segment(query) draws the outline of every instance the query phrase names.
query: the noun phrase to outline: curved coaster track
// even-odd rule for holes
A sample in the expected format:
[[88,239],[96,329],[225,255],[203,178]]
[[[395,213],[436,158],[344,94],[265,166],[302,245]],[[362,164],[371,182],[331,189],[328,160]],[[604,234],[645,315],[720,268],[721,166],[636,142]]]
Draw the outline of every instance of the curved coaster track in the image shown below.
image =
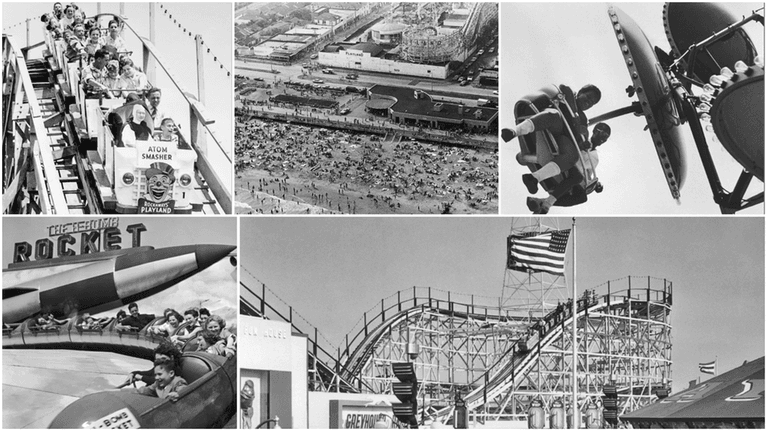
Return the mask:
[[[300,330],[293,307],[283,304],[283,312],[265,301],[267,287],[255,290],[242,284],[241,313],[291,322],[295,330],[307,334],[310,342],[308,356],[311,391],[332,391],[392,394],[392,384],[397,381],[392,371],[392,363],[412,362],[419,381],[419,407],[423,416],[445,423],[452,419],[454,395],[459,394],[478,420],[523,420],[533,399],[542,400],[547,410],[555,400],[566,400],[571,393],[573,312],[571,300],[551,310],[543,317],[515,316],[500,306],[497,299],[417,287],[391,295],[366,312],[337,349],[324,348],[317,329],[308,324]],[[591,402],[599,402],[603,386],[613,380],[619,390],[619,414],[631,412],[655,400],[655,389],[669,381],[671,368],[671,327],[672,285],[670,281],[648,277],[627,277],[605,283],[576,300],[576,316],[578,351],[576,366],[580,410]]]

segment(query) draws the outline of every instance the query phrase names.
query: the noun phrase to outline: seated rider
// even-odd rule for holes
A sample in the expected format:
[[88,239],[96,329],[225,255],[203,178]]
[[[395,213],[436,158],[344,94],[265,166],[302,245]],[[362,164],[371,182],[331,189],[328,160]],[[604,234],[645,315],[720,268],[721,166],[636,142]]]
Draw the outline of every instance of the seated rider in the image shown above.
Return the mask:
[[138,389],[136,393],[161,398],[167,398],[174,402],[178,400],[180,391],[188,385],[186,381],[179,374],[178,364],[172,360],[163,359],[154,361],[154,369],[155,381],[150,385]]
[[85,88],[89,95],[99,95],[103,94],[109,98],[113,97],[105,83],[107,76],[106,66],[109,59],[109,53],[102,49],[100,49],[95,52],[93,62],[84,68],[82,74],[82,81]]
[[205,330],[197,334],[197,340],[198,346],[197,351],[201,351],[216,355],[227,356],[226,341],[220,338],[218,334],[209,330]]
[[[582,157],[585,162],[584,167],[578,162],[567,171],[567,177],[555,187],[550,196],[545,199],[528,197],[526,201],[528,208],[535,214],[547,214],[552,205],[567,207],[581,204],[587,201],[587,194],[581,184],[584,178],[591,178],[599,161],[596,149],[607,141],[611,133],[610,127],[602,122],[595,125],[590,141],[590,147],[586,150],[582,150]],[[594,190],[598,193],[602,192],[602,186],[599,182]],[[583,170],[592,171],[591,175]]]
[[[588,148],[588,143],[584,144],[588,139],[587,116],[583,113],[601,100],[601,92],[597,87],[591,84],[587,84],[579,90],[575,97],[572,96],[572,90],[565,85],[561,85],[560,89],[563,94],[568,105],[574,114],[572,118],[566,120],[569,124],[565,124],[557,108],[549,108],[532,116],[510,129],[502,129],[502,138],[506,143],[518,136],[544,130],[551,132],[558,145],[559,154],[550,162],[534,173],[523,175],[523,181],[531,194],[536,193],[537,183],[544,180],[558,175],[574,166],[578,158],[578,146]],[[568,128],[573,132],[576,143],[572,143]]]
[[128,307],[130,315],[121,321],[115,328],[118,330],[127,331],[129,330],[138,331],[142,329],[153,320],[154,320],[155,316],[150,314],[140,314],[138,306],[136,303],[131,303]]
[[171,340],[178,345],[183,346],[188,341],[197,337],[197,334],[203,330],[198,321],[198,311],[194,309],[190,309],[184,312],[184,322],[187,326],[175,334],[176,335],[171,336]]
[[[182,353],[174,344],[167,340],[163,340],[154,350],[154,362],[161,360],[168,360],[174,362],[180,368]],[[125,387],[139,380],[150,386],[155,380],[154,367],[144,371],[132,371],[128,376],[124,383],[117,388]]]

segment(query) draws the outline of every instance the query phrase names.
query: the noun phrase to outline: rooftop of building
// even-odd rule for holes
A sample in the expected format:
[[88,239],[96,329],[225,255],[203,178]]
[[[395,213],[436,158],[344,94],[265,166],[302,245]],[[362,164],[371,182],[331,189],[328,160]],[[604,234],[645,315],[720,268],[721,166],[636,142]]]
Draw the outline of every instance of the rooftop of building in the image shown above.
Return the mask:
[[[441,119],[462,120],[469,120],[488,121],[495,117],[498,113],[497,108],[481,107],[445,102],[434,102],[428,94],[420,90],[416,90],[412,88],[381,85],[377,84],[370,88],[370,93],[397,98],[397,102],[391,107],[394,112],[432,117]],[[420,98],[415,98],[415,91],[420,93]]]

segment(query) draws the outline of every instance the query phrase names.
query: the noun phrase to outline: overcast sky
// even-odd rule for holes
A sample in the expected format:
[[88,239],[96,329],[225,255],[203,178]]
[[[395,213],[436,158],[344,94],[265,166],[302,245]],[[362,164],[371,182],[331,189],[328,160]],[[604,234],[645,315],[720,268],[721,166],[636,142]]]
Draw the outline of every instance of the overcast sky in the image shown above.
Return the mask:
[[[631,81],[609,19],[606,3],[522,3],[502,2],[500,10],[500,22],[504,24],[500,33],[501,103],[500,128],[514,125],[513,109],[515,102],[521,98],[551,84],[568,84],[575,91],[589,82],[602,89],[602,100],[586,114],[590,117],[630,105],[632,101],[624,91]],[[553,208],[552,214],[616,215],[621,214],[708,214],[719,213],[688,126],[684,126],[688,170],[679,205],[672,198],[648,132],[644,130],[645,120],[631,115],[608,121],[613,133],[611,138],[599,151],[600,162],[596,172],[605,189],[602,194],[590,194],[587,204],[569,208]],[[517,138],[509,143],[500,142],[500,213],[505,214],[528,214],[525,199],[528,193],[520,178],[528,169],[517,164],[514,157],[520,150]],[[645,33],[652,45],[671,50],[664,31],[662,15],[663,3],[619,3],[618,7],[632,17]],[[710,148],[724,188],[731,190],[742,169],[720,145],[710,142]],[[763,4],[724,3],[724,7],[740,18]],[[764,50],[763,26],[753,23],[746,27],[760,53]],[[763,190],[763,183],[755,179],[747,197]],[[761,204],[749,212],[762,214],[764,210]],[[539,197],[545,197],[545,192],[539,191]]]
[[[208,268],[173,287],[138,302],[141,313],[152,313],[160,316],[165,308],[172,307],[181,313],[191,307],[206,307],[214,313],[224,314],[228,324],[235,324],[237,307],[236,280],[233,276],[235,270],[227,258]],[[125,230],[128,225],[142,223],[148,229],[141,235],[141,245],[158,248],[183,245],[206,244],[237,245],[237,233],[236,218],[232,217],[119,217],[119,227],[122,239],[121,245],[123,249],[131,247],[131,235]],[[37,239],[48,238],[47,227],[66,222],[97,219],[98,217],[86,216],[75,218],[18,216],[14,217],[4,216],[2,222],[3,230],[3,269],[7,268],[13,257],[13,246],[16,242],[25,241],[33,245]],[[79,253],[80,236],[75,234],[77,244],[72,248]],[[113,316],[117,311],[106,311],[98,316]]]
[[[466,294],[496,298],[502,294],[505,272],[505,241],[514,219],[501,217],[421,218],[413,217],[295,218],[242,218],[241,225],[242,282],[255,288],[256,282],[247,272],[252,274],[335,344],[339,343],[368,310],[376,306],[382,299],[414,285]],[[673,327],[673,377],[675,390],[681,389],[698,376],[697,363],[719,359],[719,372],[727,371],[764,354],[764,222],[762,218],[578,218],[577,282],[579,293],[608,281],[631,275],[665,278],[674,282],[674,301],[671,318]],[[559,223],[561,229],[570,226],[570,219],[545,219],[550,226]],[[604,294],[607,288],[601,287],[597,293]],[[270,292],[268,300],[277,301]]]

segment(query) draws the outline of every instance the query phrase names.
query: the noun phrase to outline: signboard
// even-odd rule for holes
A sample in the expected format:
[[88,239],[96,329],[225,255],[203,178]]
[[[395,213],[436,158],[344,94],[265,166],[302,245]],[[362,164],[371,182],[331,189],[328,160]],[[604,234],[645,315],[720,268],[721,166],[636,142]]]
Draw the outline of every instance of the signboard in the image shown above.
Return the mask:
[[[377,422],[384,422],[387,428],[391,428],[392,424],[390,414],[379,411],[381,411],[380,407],[372,407],[364,408],[358,407],[354,409],[342,409],[342,417],[343,423],[340,428],[347,429],[373,429]],[[391,407],[387,407],[387,412],[391,411]]]
[[136,141],[137,157],[137,166],[144,168],[149,168],[152,163],[159,162],[163,162],[172,165],[176,157],[177,147],[173,142]]
[[119,429],[140,428],[140,424],[133,414],[127,408],[123,408],[102,418],[84,425],[85,428],[98,429],[96,428]]
[[139,198],[138,202],[137,213],[142,214],[171,214],[174,212],[175,200],[170,200],[162,202],[156,202],[148,201],[144,198]]
[[[38,261],[83,254],[120,250],[123,239],[123,234],[119,228],[119,218],[110,218],[82,220],[58,224],[47,227],[48,238],[35,239],[34,244],[25,241],[14,243],[13,264],[28,262],[33,260]],[[132,224],[127,226],[125,230],[131,235],[131,247],[141,247],[141,234],[148,229],[142,224]]]
[[373,429],[377,422],[385,424],[387,428],[397,427],[397,425],[393,425],[392,408],[391,404],[373,405],[364,401],[342,400],[330,400],[330,423],[329,425],[331,429]]
[[253,317],[240,316],[239,339],[244,342],[238,344],[241,350],[246,349],[245,355],[239,356],[239,363],[240,367],[249,369],[292,372],[292,360],[291,329],[290,324]]

